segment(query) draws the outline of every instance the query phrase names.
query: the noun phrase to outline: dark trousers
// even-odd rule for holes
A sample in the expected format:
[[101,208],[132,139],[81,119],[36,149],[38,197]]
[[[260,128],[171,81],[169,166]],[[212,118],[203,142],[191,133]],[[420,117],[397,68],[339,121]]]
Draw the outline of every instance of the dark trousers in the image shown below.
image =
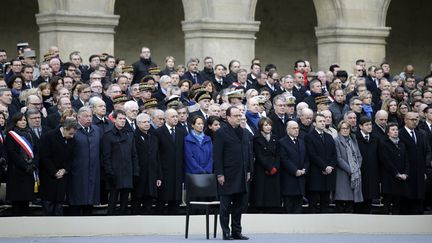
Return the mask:
[[152,212],[152,208],[153,198],[151,197],[136,197],[133,192],[130,199],[132,199],[131,204],[131,213],[134,214],[149,214]]
[[284,196],[283,199],[285,212],[291,214],[301,214],[302,212],[303,195],[298,195],[296,196]]
[[400,205],[400,210],[401,214],[406,215],[420,215],[424,214],[424,200],[420,199],[413,199],[405,198],[401,198]]
[[372,210],[372,199],[364,199],[364,201],[360,203],[354,205],[354,211],[355,213],[366,214],[370,214]]
[[107,214],[110,215],[114,215],[119,195],[120,197],[120,206],[119,210],[117,214],[122,215],[126,214],[126,211],[128,204],[129,189],[111,189],[109,194]]
[[[328,191],[310,191],[309,207],[311,213],[327,213],[329,212],[330,192]],[[319,202],[319,207],[318,205]]]
[[11,202],[12,208],[12,215],[15,216],[25,216],[30,215],[29,202],[30,201],[13,201]]
[[56,201],[42,200],[42,205],[43,211],[46,216],[62,216],[63,214],[63,206],[61,202]]
[[70,208],[70,215],[77,216],[91,216],[93,211],[93,205],[72,205],[68,208]]
[[239,194],[225,195],[220,195],[220,222],[223,233],[226,237],[230,235],[229,221],[230,211],[231,213],[231,232],[233,235],[242,233],[241,222],[241,214],[247,209],[248,203],[248,193],[237,193]]
[[390,214],[390,213],[395,215],[400,214],[400,203],[401,197],[396,195],[384,194],[383,194],[384,214]]
[[336,202],[335,200],[336,207],[336,209],[335,207],[337,213],[354,213],[354,202],[352,201],[345,201],[337,200]]

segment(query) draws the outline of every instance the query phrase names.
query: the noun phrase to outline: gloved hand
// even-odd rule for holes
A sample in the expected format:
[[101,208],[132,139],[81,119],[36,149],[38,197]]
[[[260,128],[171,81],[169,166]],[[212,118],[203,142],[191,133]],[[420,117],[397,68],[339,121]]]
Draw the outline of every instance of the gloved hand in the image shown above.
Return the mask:
[[275,167],[271,167],[273,168],[269,171],[266,171],[266,174],[270,176],[274,175],[278,172],[276,168]]

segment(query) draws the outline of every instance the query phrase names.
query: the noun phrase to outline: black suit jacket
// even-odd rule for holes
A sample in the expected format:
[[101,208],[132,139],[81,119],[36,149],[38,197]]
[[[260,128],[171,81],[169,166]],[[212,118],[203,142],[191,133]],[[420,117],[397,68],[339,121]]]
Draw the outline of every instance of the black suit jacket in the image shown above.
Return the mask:
[[[308,175],[308,189],[312,191],[334,191],[336,184],[336,177],[337,155],[335,143],[331,135],[324,132],[324,142],[321,138],[315,128],[310,133],[305,136],[305,140],[307,151],[310,161],[310,172]],[[325,175],[322,173],[328,165],[334,168],[331,174]]]
[[[225,184],[222,186],[219,185],[219,194],[224,195],[229,195],[248,192],[247,173],[251,172],[253,157],[252,140],[249,134],[249,132],[241,128],[236,128],[237,130],[228,124],[216,131],[215,135],[213,151],[214,170],[216,175],[223,175],[225,178]],[[241,136],[240,138],[237,134],[237,131]]]
[[192,72],[187,71],[181,78],[183,81],[183,79],[187,79],[191,81],[192,81],[193,84],[197,83],[202,84],[204,82],[204,78],[199,74],[201,73],[196,73],[196,82],[191,73]]
[[73,100],[71,103],[73,109],[74,109],[77,113],[79,109],[84,106],[80,99],[75,99],[77,100]]
[[60,123],[60,119],[61,117],[59,112],[54,112],[56,113],[49,114],[47,117],[47,125],[50,129],[54,129],[58,127]]
[[161,164],[163,181],[162,185],[159,189],[159,199],[163,201],[180,201],[182,193],[182,187],[184,171],[183,165],[184,163],[184,138],[187,134],[181,129],[175,129],[176,136],[175,137],[175,141],[173,141],[172,136],[166,125],[161,126],[163,127],[156,129],[155,134],[158,140],[159,148],[159,156]]
[[[279,140],[278,145],[280,149],[280,158],[281,168],[280,172],[281,176],[281,194],[284,196],[305,195],[305,190],[306,176],[309,172],[309,158],[306,152],[305,144],[303,139],[298,138],[298,143],[294,144],[293,140],[288,136],[286,136]],[[306,175],[298,177],[296,175],[297,170],[301,170],[306,168]]]
[[284,121],[282,121],[273,111],[269,116],[269,117],[272,121],[272,132],[278,139],[283,138],[286,134],[286,125],[289,120],[288,116],[286,114],[284,117]]

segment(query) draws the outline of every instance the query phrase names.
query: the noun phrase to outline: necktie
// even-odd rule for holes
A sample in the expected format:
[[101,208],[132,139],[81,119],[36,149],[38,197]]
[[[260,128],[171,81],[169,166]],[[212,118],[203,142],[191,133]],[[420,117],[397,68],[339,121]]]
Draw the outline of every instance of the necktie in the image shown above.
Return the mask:
[[187,132],[189,132],[188,129],[187,123],[183,123],[183,126]]
[[365,135],[365,139],[368,143],[369,141],[369,135]]
[[319,134],[322,141],[324,142],[324,135],[325,134],[321,133]]
[[37,137],[40,138],[40,133],[38,128],[35,128],[34,131]]
[[90,133],[90,127],[86,127],[86,132],[89,133]]
[[175,142],[175,130],[173,126],[170,130],[171,130],[171,134],[173,142]]
[[297,144],[298,142],[297,138],[294,138],[293,140],[294,144]]
[[133,120],[131,124],[134,131],[136,130],[135,122]]
[[411,130],[411,136],[414,142],[415,144],[416,142],[416,138],[413,130]]
[[194,83],[197,83],[197,75],[194,73],[192,73],[192,76],[194,80]]
[[430,130],[432,133],[432,123],[430,126]]

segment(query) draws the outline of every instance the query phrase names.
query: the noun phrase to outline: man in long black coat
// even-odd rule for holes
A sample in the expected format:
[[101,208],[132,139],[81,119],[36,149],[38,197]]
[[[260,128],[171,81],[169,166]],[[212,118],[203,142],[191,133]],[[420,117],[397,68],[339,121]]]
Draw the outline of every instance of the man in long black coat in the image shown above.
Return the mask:
[[149,213],[152,205],[152,200],[157,198],[157,188],[161,186],[162,175],[159,157],[158,139],[153,135],[149,133],[150,127],[150,116],[146,114],[139,114],[136,119],[137,128],[134,133],[135,139],[135,144],[137,152],[140,171],[139,176],[134,182],[134,187],[132,199],[132,211],[135,213]]
[[372,135],[372,123],[371,119],[366,116],[362,116],[359,121],[359,129],[356,135],[359,148],[361,155],[363,159],[362,161],[361,172],[362,190],[364,201],[358,211],[362,213],[370,213],[371,209],[372,199],[380,199],[380,173],[381,175],[380,169],[378,153],[379,139],[373,136]]
[[289,121],[287,124],[287,135],[280,140],[278,145],[280,149],[280,158],[281,168],[280,172],[281,182],[281,193],[283,197],[285,211],[288,213],[302,213],[302,200],[305,193],[305,185],[306,181],[305,177],[309,170],[309,160],[304,141],[302,138],[299,138],[299,126],[297,122],[293,121]]
[[[334,141],[330,134],[324,132],[325,126],[325,118],[322,114],[315,115],[314,123],[315,129],[305,136],[305,142],[310,161],[310,172],[308,175],[308,182],[307,186],[310,193],[309,205],[312,213],[322,212],[323,213],[327,213],[330,199],[330,192],[335,190],[336,182],[336,173],[335,169],[337,164],[337,155]],[[320,212],[318,209],[318,201],[320,204]]]
[[408,112],[405,116],[404,123],[405,121],[405,127],[401,128],[399,132],[399,138],[405,145],[409,163],[408,184],[409,188],[407,200],[403,199],[401,201],[401,214],[424,214],[423,202],[425,197],[425,185],[426,161],[430,162],[430,149],[427,145],[427,141],[425,140],[426,134],[422,131],[416,129],[419,119],[418,113],[412,112]]
[[[183,129],[175,129],[178,122],[178,113],[173,109],[168,109],[165,113],[165,124],[155,130],[155,134],[158,140],[159,148],[159,155],[162,171],[162,177],[164,180],[158,192],[158,210],[167,209],[169,213],[175,213],[180,203],[182,196],[182,186],[184,174],[183,164],[184,156],[184,137],[187,135]],[[168,208],[164,208],[167,203]]]
[[65,200],[67,185],[67,175],[70,170],[70,165],[73,158],[73,152],[76,144],[73,138],[77,130],[77,120],[67,119],[62,126],[54,130],[49,131],[48,133],[42,136],[40,150],[40,168],[39,172],[40,176],[40,193],[43,200],[42,204],[43,204],[44,213],[51,216],[58,215],[56,216],[63,215],[62,205]]
[[129,191],[133,188],[133,176],[139,176],[139,170],[135,144],[133,134],[123,130],[126,122],[126,116],[125,112],[121,110],[118,110],[113,113],[114,122],[114,127],[103,135],[102,142],[102,154],[104,167],[107,179],[107,188],[109,191],[108,208],[107,212],[109,216],[114,214],[118,197],[120,194],[120,207],[119,214],[125,214],[128,202]]
[[[219,129],[215,134],[213,159],[214,161],[214,168],[219,184],[218,188],[220,197],[220,223],[222,228],[224,240],[235,239],[249,239],[241,234],[241,214],[247,209],[248,195],[248,184],[250,177],[253,156],[252,153],[251,141],[249,139],[248,131],[240,127],[241,115],[241,111],[236,107],[229,107],[226,112],[227,121],[227,125]],[[229,213],[228,208],[231,205],[232,212],[231,219],[231,235],[229,225]]]
[[[418,128],[426,133],[426,139],[431,150],[432,150],[432,106],[428,106],[428,107],[424,109],[424,113],[426,117],[426,118],[425,122],[421,123],[419,123]],[[426,166],[426,172],[427,176],[425,192],[426,193],[425,198],[425,207],[429,207],[432,206],[432,164],[430,160],[429,162]]]

